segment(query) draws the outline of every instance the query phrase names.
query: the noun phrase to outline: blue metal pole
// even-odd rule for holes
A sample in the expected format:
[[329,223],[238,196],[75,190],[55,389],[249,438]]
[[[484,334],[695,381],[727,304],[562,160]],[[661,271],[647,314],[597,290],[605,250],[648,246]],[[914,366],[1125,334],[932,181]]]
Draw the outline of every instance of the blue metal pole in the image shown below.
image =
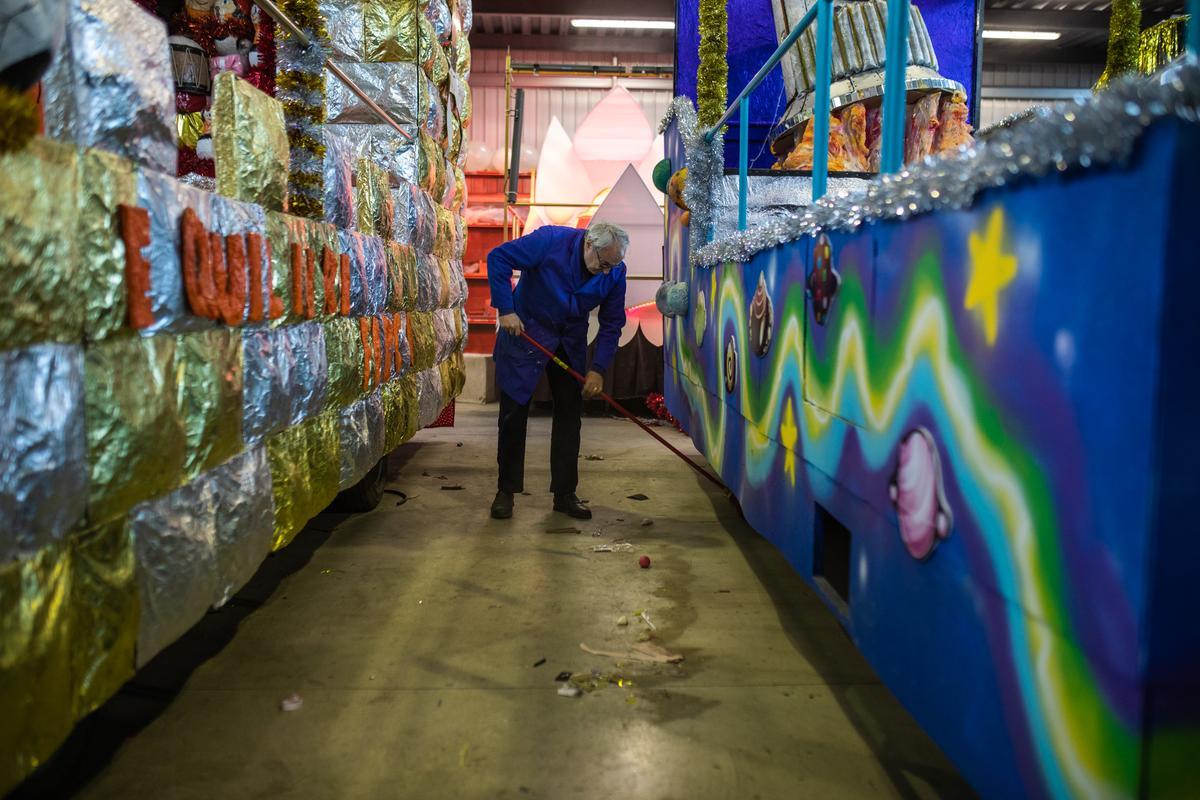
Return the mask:
[[886,39],[885,72],[885,91],[883,103],[883,124],[881,150],[881,173],[897,172],[903,165],[903,158],[906,100],[905,74],[908,57],[908,40],[909,0],[888,0],[888,13]]
[[808,27],[814,22],[817,14],[817,6],[813,6],[809,10],[781,43],[773,54],[751,79],[746,85],[741,92],[728,107],[723,115],[705,135],[706,141],[711,142],[720,128],[730,119],[738,104],[746,100],[753,91],[765,78]]
[[832,0],[817,0],[816,64],[815,91],[813,109],[814,139],[812,185],[812,198],[814,202],[826,194],[828,166],[830,99],[833,7]]
[[745,230],[747,226],[748,178],[749,103],[748,99],[743,99],[740,103],[739,134],[739,193],[738,216],[738,230]]
[[1200,55],[1200,0],[1189,0],[1188,5],[1189,19],[1186,24],[1188,29],[1187,42],[1188,51],[1194,56]]

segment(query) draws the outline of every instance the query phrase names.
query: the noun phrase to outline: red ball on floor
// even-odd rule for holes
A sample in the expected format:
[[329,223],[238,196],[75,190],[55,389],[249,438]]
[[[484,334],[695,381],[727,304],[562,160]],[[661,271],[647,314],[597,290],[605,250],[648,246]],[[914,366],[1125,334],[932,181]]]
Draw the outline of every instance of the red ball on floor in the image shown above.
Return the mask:
[[642,555],[639,559],[639,564],[641,568],[645,569],[650,567],[651,561],[648,555]]

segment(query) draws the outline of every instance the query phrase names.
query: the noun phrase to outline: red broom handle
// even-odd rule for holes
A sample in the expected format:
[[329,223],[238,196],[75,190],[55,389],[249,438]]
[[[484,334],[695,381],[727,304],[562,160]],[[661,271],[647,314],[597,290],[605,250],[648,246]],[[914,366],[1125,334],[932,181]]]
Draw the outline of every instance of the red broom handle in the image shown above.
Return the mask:
[[[605,392],[601,391],[600,396],[614,409],[622,415],[636,424],[644,431],[662,444],[699,473],[719,487],[723,491],[727,491],[723,483],[671,444],[627,410]],[[558,366],[569,374],[582,384],[586,384],[586,379],[527,333],[522,331],[521,336],[543,353]]]

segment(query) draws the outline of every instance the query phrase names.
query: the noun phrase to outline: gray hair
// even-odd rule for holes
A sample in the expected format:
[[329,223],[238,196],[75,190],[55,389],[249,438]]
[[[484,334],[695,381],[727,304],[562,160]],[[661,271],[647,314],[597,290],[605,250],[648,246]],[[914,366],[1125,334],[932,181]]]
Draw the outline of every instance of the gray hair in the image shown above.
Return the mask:
[[623,228],[611,223],[600,221],[591,223],[587,230],[586,239],[595,249],[600,250],[607,248],[615,242],[619,244],[622,254],[626,252],[629,242],[629,235]]

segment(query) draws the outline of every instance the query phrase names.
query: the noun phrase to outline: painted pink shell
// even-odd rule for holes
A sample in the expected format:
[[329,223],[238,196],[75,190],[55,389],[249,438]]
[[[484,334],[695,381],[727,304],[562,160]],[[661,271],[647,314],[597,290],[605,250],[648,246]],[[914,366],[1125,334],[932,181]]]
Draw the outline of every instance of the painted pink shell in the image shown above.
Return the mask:
[[899,446],[897,465],[890,487],[890,495],[897,513],[901,537],[910,555],[918,559],[925,559],[931,554],[938,540],[948,537],[952,524],[952,513],[945,498],[937,446],[931,434],[923,428],[918,428],[905,435]]

